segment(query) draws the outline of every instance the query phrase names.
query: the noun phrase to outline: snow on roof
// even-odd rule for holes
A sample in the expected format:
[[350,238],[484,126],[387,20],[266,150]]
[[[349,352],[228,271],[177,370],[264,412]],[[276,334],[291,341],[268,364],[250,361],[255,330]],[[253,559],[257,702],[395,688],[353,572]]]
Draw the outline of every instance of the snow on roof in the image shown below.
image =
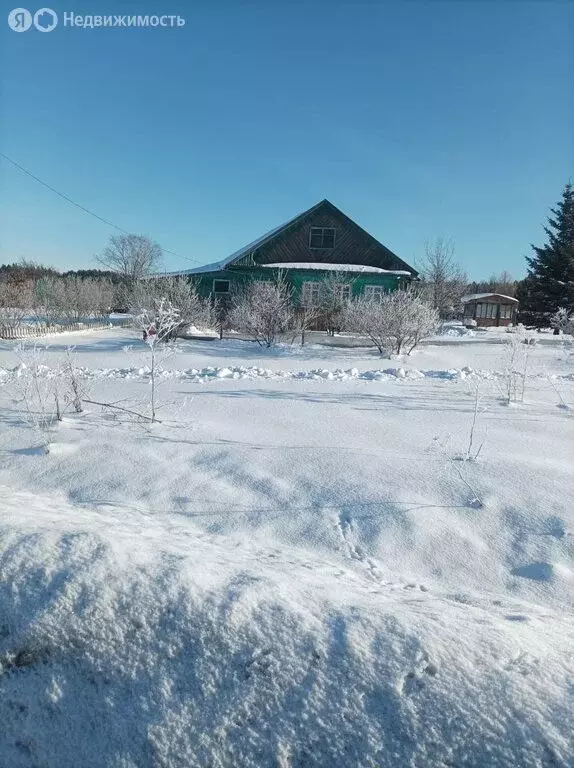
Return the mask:
[[287,262],[283,263],[271,263],[257,265],[266,268],[290,269],[331,271],[344,272],[375,273],[383,274],[404,275],[411,276],[410,272],[403,270],[388,270],[371,266],[352,264],[338,264],[315,262]]
[[187,275],[224,270],[228,265],[255,250],[280,231],[311,211],[321,205],[324,200],[309,209],[301,212],[287,221],[269,231],[255,240],[244,246],[222,260],[217,262],[186,270],[168,273],[168,276],[175,275]]
[[518,303],[518,300],[516,298],[505,295],[495,292],[488,293],[482,293],[476,294],[466,295],[461,298],[461,302],[465,303],[477,300],[489,298],[495,296],[509,301]]
[[219,271],[225,268],[227,259],[220,262],[215,262],[198,267],[185,270],[180,270],[158,274],[153,276],[162,277],[176,277],[201,273]]

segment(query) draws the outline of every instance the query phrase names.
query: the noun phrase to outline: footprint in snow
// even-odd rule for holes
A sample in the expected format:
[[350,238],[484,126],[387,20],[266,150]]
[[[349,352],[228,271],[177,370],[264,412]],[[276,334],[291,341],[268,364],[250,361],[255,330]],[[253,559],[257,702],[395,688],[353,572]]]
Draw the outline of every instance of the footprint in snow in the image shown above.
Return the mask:
[[403,678],[399,687],[399,693],[404,694],[408,696],[416,693],[422,690],[428,681],[437,676],[439,672],[439,667],[430,661],[427,654],[423,653],[420,662],[416,665],[415,669],[408,672]]

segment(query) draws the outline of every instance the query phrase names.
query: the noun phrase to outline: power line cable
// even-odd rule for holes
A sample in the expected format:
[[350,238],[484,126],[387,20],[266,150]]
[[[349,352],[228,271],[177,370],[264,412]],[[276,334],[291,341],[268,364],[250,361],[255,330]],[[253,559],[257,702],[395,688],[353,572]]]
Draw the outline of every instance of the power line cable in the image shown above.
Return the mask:
[[[0,151],[0,157],[6,160],[22,172],[56,194],[67,202],[95,218],[101,222],[125,234],[131,234],[131,233],[95,213],[89,209],[75,201],[46,182],[18,163]],[[176,253],[166,248],[162,248],[163,252],[194,263],[199,263],[197,259],[193,259]]]

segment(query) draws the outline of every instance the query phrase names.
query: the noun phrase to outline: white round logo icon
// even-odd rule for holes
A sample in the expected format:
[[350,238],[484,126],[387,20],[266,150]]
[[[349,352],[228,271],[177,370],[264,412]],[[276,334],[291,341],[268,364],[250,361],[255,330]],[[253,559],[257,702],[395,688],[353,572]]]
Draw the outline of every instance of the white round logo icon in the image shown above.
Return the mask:
[[26,8],[16,8],[11,11],[8,16],[8,24],[13,31],[20,32],[25,32],[32,26],[32,14]]
[[50,32],[58,25],[58,17],[55,11],[49,8],[42,8],[34,13],[34,24],[37,30],[41,32]]

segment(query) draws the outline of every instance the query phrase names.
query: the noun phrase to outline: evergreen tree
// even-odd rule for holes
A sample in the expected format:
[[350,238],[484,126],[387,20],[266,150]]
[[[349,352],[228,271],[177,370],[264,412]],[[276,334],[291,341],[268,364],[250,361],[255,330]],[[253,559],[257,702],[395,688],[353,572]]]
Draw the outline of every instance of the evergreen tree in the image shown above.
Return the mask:
[[521,319],[529,318],[532,323],[540,326],[548,324],[551,316],[562,306],[570,312],[574,311],[574,190],[571,183],[567,183],[563,191],[561,201],[551,211],[551,215],[548,219],[548,226],[544,227],[548,239],[547,244],[541,247],[532,246],[535,255],[527,258],[529,268],[527,277],[519,289],[519,298],[521,302]]

